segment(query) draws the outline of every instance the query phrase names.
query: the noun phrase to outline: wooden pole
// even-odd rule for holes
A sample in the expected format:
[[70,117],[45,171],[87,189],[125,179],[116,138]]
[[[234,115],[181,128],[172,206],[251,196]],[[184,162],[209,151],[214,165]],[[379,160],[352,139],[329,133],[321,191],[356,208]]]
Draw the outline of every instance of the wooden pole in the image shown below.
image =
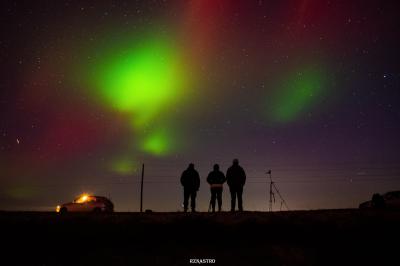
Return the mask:
[[272,212],[273,207],[272,204],[273,206],[273,201],[275,201],[273,191],[273,183],[272,179],[271,170],[268,171],[268,172],[270,180],[269,189],[269,212]]
[[269,193],[269,212],[273,211],[272,210],[272,192],[273,194],[272,189],[272,180],[270,180]]
[[141,184],[140,199],[140,212],[143,212],[143,188],[144,172],[144,162],[142,165],[141,180]]

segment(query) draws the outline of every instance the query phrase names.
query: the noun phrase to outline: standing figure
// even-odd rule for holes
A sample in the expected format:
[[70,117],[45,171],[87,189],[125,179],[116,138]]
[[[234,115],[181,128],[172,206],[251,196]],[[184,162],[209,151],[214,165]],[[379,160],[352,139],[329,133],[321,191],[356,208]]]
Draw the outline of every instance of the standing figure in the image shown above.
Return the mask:
[[219,169],[219,165],[215,164],[213,168],[213,171],[210,172],[207,178],[207,181],[210,185],[211,195],[211,199],[210,203],[212,208],[212,212],[215,212],[215,202],[217,198],[218,204],[218,210],[220,213],[222,205],[222,200],[223,184],[226,180],[224,175]]
[[180,180],[182,185],[184,188],[184,211],[187,212],[188,206],[189,196],[191,200],[191,208],[192,212],[195,212],[196,202],[195,204],[197,192],[199,190],[200,184],[200,178],[198,173],[194,168],[194,164],[190,163],[187,169],[183,171],[182,175]]
[[237,158],[233,160],[233,165],[228,168],[226,176],[227,183],[229,187],[231,195],[231,212],[235,212],[236,197],[238,200],[238,207],[239,211],[243,211],[242,195],[243,191],[243,187],[245,183],[246,179],[246,175],[245,172],[241,166],[239,166],[239,162]]

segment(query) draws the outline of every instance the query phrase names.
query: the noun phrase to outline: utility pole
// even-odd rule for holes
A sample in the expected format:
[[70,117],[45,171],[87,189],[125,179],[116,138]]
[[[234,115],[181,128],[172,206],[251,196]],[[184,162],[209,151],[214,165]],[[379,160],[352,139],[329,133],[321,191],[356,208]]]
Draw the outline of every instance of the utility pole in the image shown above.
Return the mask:
[[269,186],[269,212],[273,212],[272,211],[273,202],[275,202],[275,196],[273,190],[273,183],[272,179],[271,170],[270,170],[266,173],[269,174],[270,181]]
[[144,172],[144,162],[142,165],[141,180],[141,184],[140,199],[140,212],[143,212],[143,188]]

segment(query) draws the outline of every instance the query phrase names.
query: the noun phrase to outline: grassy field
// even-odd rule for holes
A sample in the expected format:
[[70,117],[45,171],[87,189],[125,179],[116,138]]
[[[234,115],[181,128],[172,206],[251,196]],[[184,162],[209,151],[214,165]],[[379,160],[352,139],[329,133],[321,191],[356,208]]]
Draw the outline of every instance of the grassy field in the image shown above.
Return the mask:
[[261,212],[227,213],[186,213],[142,213],[86,214],[70,214],[61,216],[54,213],[32,212],[0,212],[0,220],[2,231],[2,265],[192,265],[189,259],[215,259],[214,265],[399,265],[398,244],[400,233],[400,211],[344,210],[299,211],[266,213]]

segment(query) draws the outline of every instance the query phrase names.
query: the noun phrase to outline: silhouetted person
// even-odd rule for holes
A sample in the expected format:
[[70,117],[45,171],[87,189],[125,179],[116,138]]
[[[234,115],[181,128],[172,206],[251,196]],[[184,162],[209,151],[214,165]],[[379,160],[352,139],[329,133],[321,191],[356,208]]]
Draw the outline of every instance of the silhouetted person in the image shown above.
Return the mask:
[[182,185],[184,188],[184,211],[187,212],[188,206],[189,196],[191,200],[191,208],[192,212],[196,212],[195,211],[196,204],[195,203],[197,192],[200,186],[200,178],[198,172],[194,169],[194,165],[192,162],[185,171],[183,171],[182,175],[180,180]]
[[239,211],[243,211],[242,195],[243,191],[243,187],[245,183],[246,179],[246,175],[245,172],[241,166],[239,166],[239,162],[237,158],[233,160],[233,164],[232,166],[228,168],[226,176],[227,183],[229,187],[231,195],[231,212],[235,211],[236,197],[238,200],[238,207]]
[[213,168],[213,171],[210,172],[207,178],[207,181],[210,185],[211,196],[211,200],[210,203],[212,208],[212,212],[215,212],[215,202],[217,198],[218,204],[218,211],[221,211],[222,204],[222,200],[223,184],[226,180],[224,175],[219,169],[219,165],[215,164]]

